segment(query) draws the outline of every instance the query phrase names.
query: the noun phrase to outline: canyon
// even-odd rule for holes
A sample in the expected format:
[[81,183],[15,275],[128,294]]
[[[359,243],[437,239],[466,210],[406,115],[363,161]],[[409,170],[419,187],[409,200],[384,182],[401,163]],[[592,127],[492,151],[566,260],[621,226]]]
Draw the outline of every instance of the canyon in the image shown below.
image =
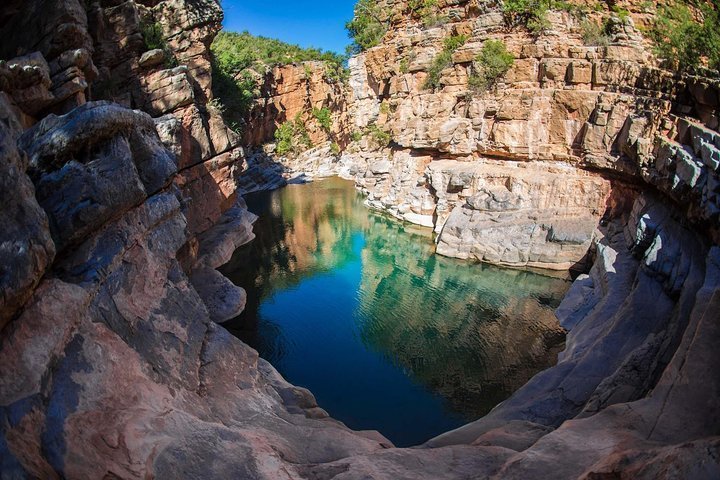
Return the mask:
[[[653,18],[638,1],[616,2],[628,15],[604,9],[589,16],[607,18],[608,45],[585,45],[578,17],[562,9],[548,12],[549,27],[540,36],[506,25],[499,1],[438,0],[436,9],[447,20],[428,26],[410,12],[409,1],[379,1],[388,30],[379,44],[350,58],[348,85],[326,77],[322,63],[276,66],[266,74],[242,135],[227,127],[214,103],[210,44],[221,27],[223,12],[216,0],[7,0],[0,8],[0,161],[2,188],[0,259],[0,478],[287,478],[324,479],[381,478],[718,478],[720,471],[720,357],[714,349],[720,340],[720,81],[707,70],[684,75],[664,68],[641,31]],[[268,362],[218,324],[237,316],[248,302],[247,293],[217,270],[255,236],[243,194],[309,178],[337,175],[353,180],[370,207],[435,231],[437,254],[511,267],[572,270],[577,277],[555,314],[569,334],[557,364],[538,374],[486,416],[415,448],[397,448],[376,431],[354,431],[330,417],[308,390],[288,384]],[[467,88],[475,59],[488,40],[501,40],[516,60],[495,88],[479,93]],[[306,122],[313,147],[290,156],[278,155],[272,142],[277,126],[296,117]],[[464,37],[435,88],[427,88],[428,72],[450,36]],[[332,123],[327,129],[312,119],[312,108],[330,108]]]

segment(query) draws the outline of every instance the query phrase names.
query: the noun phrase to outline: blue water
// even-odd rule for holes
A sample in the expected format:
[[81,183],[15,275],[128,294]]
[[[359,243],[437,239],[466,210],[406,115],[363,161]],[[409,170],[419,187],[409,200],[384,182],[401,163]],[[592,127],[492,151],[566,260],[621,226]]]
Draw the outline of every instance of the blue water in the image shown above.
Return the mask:
[[273,364],[289,382],[311,389],[323,409],[352,428],[378,430],[399,446],[412,446],[484,415],[537,372],[552,365],[565,338],[552,313],[570,284],[566,280],[532,273],[471,264],[434,255],[430,233],[368,210],[350,182],[334,179],[251,195],[247,198],[250,209],[259,215],[254,242],[239,249],[223,272],[249,292],[247,311],[226,326]]

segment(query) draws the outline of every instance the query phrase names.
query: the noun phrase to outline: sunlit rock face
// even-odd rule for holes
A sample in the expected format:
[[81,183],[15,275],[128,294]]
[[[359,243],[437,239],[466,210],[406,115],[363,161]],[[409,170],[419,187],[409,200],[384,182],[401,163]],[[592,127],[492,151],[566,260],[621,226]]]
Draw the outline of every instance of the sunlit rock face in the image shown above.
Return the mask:
[[[349,121],[335,126],[364,136],[349,145],[339,158],[320,146],[294,158],[276,159],[293,174],[320,176],[335,174],[354,179],[361,190],[368,195],[368,204],[409,222],[433,227],[439,235],[439,253],[460,258],[476,258],[495,264],[565,269],[582,261],[594,234],[594,226],[614,202],[640,177],[653,184],[669,181],[675,193],[684,189],[678,183],[696,183],[703,167],[699,144],[693,148],[692,159],[680,160],[680,176],[674,181],[675,166],[656,165],[655,158],[676,158],[674,141],[690,145],[691,122],[710,130],[718,128],[716,82],[694,77],[679,82],[672,73],[658,68],[649,45],[634,24],[645,25],[650,17],[629,1],[630,17],[622,18],[607,13],[609,46],[584,45],[580,19],[564,11],[550,11],[547,34],[532,38],[523,28],[508,30],[497,5],[478,2],[439,2],[435,13],[446,20],[428,28],[408,9],[408,2],[383,2],[382,11],[389,23],[389,31],[380,44],[351,59],[346,104]],[[466,201],[498,178],[499,163],[507,165],[508,194],[518,196],[513,170],[524,163],[540,184],[559,175],[569,178],[588,177],[582,184],[572,180],[562,195],[572,196],[573,210],[551,205],[541,214],[532,208],[495,202],[491,213]],[[502,40],[516,61],[494,90],[477,93],[468,88],[468,79],[475,59],[487,39]],[[466,35],[467,41],[453,53],[452,65],[441,72],[438,89],[425,87],[428,70],[449,36]],[[378,143],[372,131],[386,131],[391,144]],[[264,113],[260,122],[283,115],[282,109]],[[513,227],[494,228],[498,218],[506,219]],[[549,180],[540,195],[552,195],[553,185]],[[501,238],[511,236],[513,245],[502,245]],[[689,111],[695,112],[696,119],[684,118]],[[306,98],[317,104],[317,94]],[[712,193],[703,202],[714,202]],[[296,99],[287,104],[302,104]]]
[[[342,81],[329,78],[325,62],[308,61],[300,63],[273,67],[266,75],[261,83],[259,97],[251,107],[247,120],[249,126],[243,133],[243,143],[248,146],[257,147],[274,140],[274,134],[278,126],[286,121],[301,120],[305,125],[312,144],[318,145],[333,141],[345,146],[349,141],[348,111],[347,92]],[[312,114],[312,109],[328,108],[331,113],[330,129],[326,130]]]

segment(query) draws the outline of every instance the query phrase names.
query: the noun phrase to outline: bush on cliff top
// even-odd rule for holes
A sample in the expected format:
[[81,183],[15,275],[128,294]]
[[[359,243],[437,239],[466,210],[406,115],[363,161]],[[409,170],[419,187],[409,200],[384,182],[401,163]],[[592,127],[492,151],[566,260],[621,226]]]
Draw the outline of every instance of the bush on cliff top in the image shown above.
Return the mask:
[[382,10],[379,6],[377,0],[359,0],[354,7],[354,14],[352,20],[346,23],[346,27],[349,37],[354,41],[348,48],[348,54],[356,54],[378,45],[387,31],[388,27],[388,21],[384,19]]
[[323,61],[331,64],[342,65],[345,61],[345,56],[315,48],[304,48],[275,39],[252,35],[246,31],[241,33],[221,31],[211,45],[211,50],[220,69],[228,73],[236,74],[250,67],[260,73],[264,73],[274,66],[309,61]]
[[324,61],[326,66],[325,75],[329,81],[342,81],[348,77],[347,70],[344,65],[345,57],[335,53],[313,48],[304,48],[274,39],[252,35],[247,32],[238,33],[222,31],[218,34],[211,46],[213,74],[213,94],[223,104],[221,110],[226,123],[234,129],[239,130],[259,93],[258,78],[274,66],[307,61]]

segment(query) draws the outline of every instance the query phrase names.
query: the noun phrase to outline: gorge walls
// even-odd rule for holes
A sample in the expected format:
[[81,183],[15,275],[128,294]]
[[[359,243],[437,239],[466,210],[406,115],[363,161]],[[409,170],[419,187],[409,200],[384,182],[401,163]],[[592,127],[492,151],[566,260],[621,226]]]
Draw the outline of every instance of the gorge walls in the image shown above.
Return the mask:
[[[568,11],[549,11],[549,28],[537,37],[523,28],[508,28],[501,8],[492,2],[439,2],[434,14],[445,19],[436,26],[425,26],[405,2],[379,2],[389,27],[380,44],[350,59],[349,138],[355,138],[338,159],[320,148],[281,162],[294,173],[338,173],[354,180],[368,196],[368,203],[405,220],[435,228],[440,254],[506,265],[566,269],[582,259],[592,242],[593,231],[602,218],[629,208],[640,183],[673,183],[676,195],[687,180],[686,188],[704,196],[703,203],[718,206],[713,193],[682,173],[675,179],[675,167],[655,165],[658,151],[678,142],[691,145],[690,123],[701,129],[717,129],[717,83],[697,77],[680,77],[657,67],[650,42],[641,35],[632,19],[645,24],[651,16],[630,2],[631,15],[621,17],[606,10],[590,12],[587,18]],[[469,86],[485,42],[500,39],[515,61],[495,87],[481,92]],[[436,87],[427,86],[429,74],[449,39],[463,38],[438,76]],[[589,20],[606,24],[604,46],[588,45],[583,38],[583,22]],[[703,166],[699,150],[693,149],[690,169],[713,170],[713,164]]]
[[[209,44],[221,26],[222,12],[216,0],[9,1],[0,6],[0,163],[2,187],[0,255],[0,478],[504,478],[655,478],[717,478],[720,471],[720,382],[718,376],[720,254],[718,247],[720,141],[718,80],[675,74],[660,68],[637,27],[650,18],[636,2],[620,2],[631,14],[590,13],[608,18],[608,46],[584,44],[579,20],[566,11],[550,10],[550,27],[539,36],[505,26],[499,2],[439,0],[435,14],[446,20],[427,26],[409,12],[408,2],[381,2],[390,28],[380,44],[351,59],[348,90],[326,81],[320,65],[279,67],[267,77],[244,140],[225,125],[213,104]],[[254,351],[216,324],[244,308],[246,293],[216,271],[238,246],[251,240],[253,219],[238,193],[277,185],[298,174],[352,177],[374,207],[436,230],[438,253],[506,265],[565,269],[587,265],[556,313],[569,335],[558,365],[538,375],[486,417],[415,449],[396,449],[377,432],[354,432],[328,417],[307,390],[290,385]],[[495,88],[475,93],[467,88],[474,61],[487,39],[501,39],[516,60]],[[274,136],[274,127],[300,114],[318,148],[284,159],[269,149],[245,157],[241,144],[261,144]],[[448,37],[465,36],[431,90],[424,85]],[[311,108],[332,108],[331,128],[313,124]]]
[[[602,46],[583,38],[583,17],[561,9],[548,12],[549,27],[540,35],[508,27],[499,2],[438,1],[435,13],[446,20],[430,27],[413,14],[409,2],[377,2],[389,29],[379,44],[350,59],[349,106],[352,141],[338,157],[317,148],[290,158],[278,158],[287,176],[337,174],[352,179],[368,197],[367,203],[401,219],[436,229],[437,253],[505,265],[584,270],[556,314],[570,334],[557,366],[543,372],[481,420],[427,442],[436,461],[459,476],[478,472],[499,478],[541,477],[550,471],[559,478],[598,478],[604,475],[633,478],[685,476],[712,477],[718,466],[716,381],[703,382],[718,357],[709,353],[717,336],[717,263],[720,82],[715,78],[679,74],[663,69],[637,25],[646,29],[654,13],[631,1],[617,5],[630,11],[622,15],[603,9],[587,14],[590,19],[606,25]],[[435,478],[447,473],[415,464],[426,452],[389,452],[343,460],[315,468],[309,478],[383,478],[387,469],[404,468],[407,478]],[[501,40],[515,60],[494,89],[477,92],[469,84],[486,41]],[[442,461],[442,448],[471,444],[479,448],[454,458],[483,457],[485,467]],[[432,89],[426,84],[448,40],[463,36],[462,44],[454,50]],[[507,458],[493,448],[500,446],[515,451]]]

